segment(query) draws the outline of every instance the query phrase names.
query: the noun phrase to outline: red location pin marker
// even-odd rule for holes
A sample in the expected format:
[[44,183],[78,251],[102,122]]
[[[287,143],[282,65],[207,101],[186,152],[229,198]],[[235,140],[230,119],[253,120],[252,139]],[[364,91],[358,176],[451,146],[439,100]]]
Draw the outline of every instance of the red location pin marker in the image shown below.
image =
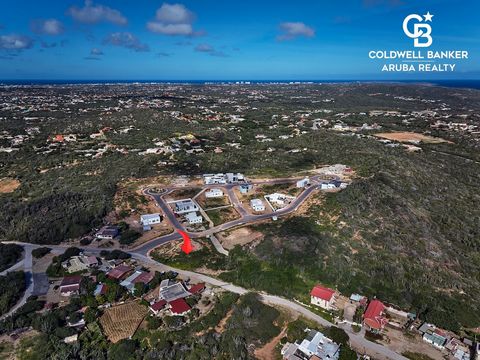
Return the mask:
[[193,249],[190,237],[184,232],[180,230],[178,230],[179,233],[182,237],[184,241],[181,247],[182,251],[186,254],[188,255]]

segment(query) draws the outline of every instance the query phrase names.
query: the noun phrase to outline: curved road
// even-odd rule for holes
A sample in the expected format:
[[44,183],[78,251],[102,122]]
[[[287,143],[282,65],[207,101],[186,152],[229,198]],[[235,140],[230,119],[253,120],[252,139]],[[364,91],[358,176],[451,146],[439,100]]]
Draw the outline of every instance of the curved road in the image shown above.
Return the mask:
[[[208,185],[203,188],[220,187],[226,188],[233,205],[239,210],[241,218],[212,228],[201,232],[188,232],[193,239],[203,237],[238,226],[270,218],[274,216],[283,216],[294,212],[318,187],[324,181],[315,176],[311,177],[312,185],[304,190],[294,201],[286,207],[273,213],[257,215],[250,214],[243,208],[235,195],[233,190],[236,185],[230,184],[222,186],[216,185]],[[162,271],[174,271],[185,277],[189,277],[221,288],[241,295],[251,291],[246,289],[203,274],[169,267],[150,258],[149,253],[155,248],[170,241],[182,238],[178,233],[174,233],[154,239],[138,247],[125,251],[134,258],[152,265]],[[376,359],[408,360],[408,359],[379,344],[366,340],[361,333],[354,333],[349,326],[339,325],[349,334],[351,345],[358,351],[367,354]],[[316,322],[323,326],[332,326],[333,324],[296,302],[277,296],[261,292],[260,295],[263,302],[288,309]],[[26,257],[8,270],[18,269],[22,267],[27,275],[27,289],[22,298],[8,313],[3,315],[2,318],[12,314],[25,303],[27,298],[33,293],[32,260],[31,250],[44,246],[26,243],[14,242],[24,247]],[[148,189],[143,192],[148,195],[153,197],[175,230],[185,230],[163,197],[177,188],[171,187],[160,193],[155,193]],[[278,179],[253,182],[253,184],[278,184],[296,181],[303,178],[293,179]],[[85,246],[85,250],[93,254],[99,254],[104,248]],[[48,245],[55,252],[64,251],[69,245]]]
[[[240,184],[212,185],[205,185],[201,187],[204,189],[218,187],[226,189],[230,199],[235,208],[240,214],[240,218],[217,226],[201,232],[188,232],[182,225],[168,203],[164,200],[164,196],[169,194],[177,189],[184,189],[189,187],[171,187],[167,188],[161,193],[156,193],[149,189],[144,190],[144,194],[153,198],[176,231],[180,230],[187,233],[192,238],[199,238],[206,237],[236,227],[268,219],[274,216],[278,217],[287,215],[297,210],[300,205],[323,183],[329,182],[329,180],[321,180],[318,176],[314,176],[310,178],[312,184],[308,187],[286,207],[272,213],[255,215],[248,213],[243,207],[236,196],[233,189]],[[153,239],[146,243],[132,249],[134,252],[146,255],[155,248],[170,241],[182,239],[177,232]],[[250,183],[256,185],[267,184],[279,184],[295,182],[303,178],[294,178],[254,181]],[[333,177],[338,180],[340,177]]]

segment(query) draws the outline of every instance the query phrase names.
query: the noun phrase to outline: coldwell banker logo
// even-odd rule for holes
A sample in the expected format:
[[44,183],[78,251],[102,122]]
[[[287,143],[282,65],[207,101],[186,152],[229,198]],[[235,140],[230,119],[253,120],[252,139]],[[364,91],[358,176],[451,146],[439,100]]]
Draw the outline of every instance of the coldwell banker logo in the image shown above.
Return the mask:
[[451,60],[467,60],[469,56],[468,50],[423,50],[420,48],[428,48],[433,44],[432,29],[432,21],[433,15],[428,11],[425,15],[413,14],[409,14],[403,20],[402,26],[403,32],[408,38],[413,39],[412,43],[415,50],[371,50],[368,54],[370,59],[379,60],[383,62],[381,69],[382,72],[452,72],[456,70],[457,63]]
[[[432,29],[431,25],[426,23],[427,22],[432,22],[432,16],[428,11],[423,17],[417,14],[411,14],[406,17],[403,22],[403,30],[405,34],[409,37],[414,39],[414,47],[428,47],[432,44],[433,40],[431,35]],[[413,32],[411,32],[409,28],[409,24],[412,20],[416,20],[413,26]],[[420,41],[425,38],[424,42]]]

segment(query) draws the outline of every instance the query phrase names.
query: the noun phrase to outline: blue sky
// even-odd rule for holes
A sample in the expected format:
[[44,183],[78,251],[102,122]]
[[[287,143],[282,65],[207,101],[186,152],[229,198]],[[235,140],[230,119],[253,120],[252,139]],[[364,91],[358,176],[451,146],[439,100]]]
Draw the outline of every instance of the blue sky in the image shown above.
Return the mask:
[[[241,1],[199,0],[184,1],[124,0],[19,0],[1,4],[4,8],[0,15],[0,79],[183,80],[272,80],[289,79],[308,80],[412,78],[417,79],[445,78],[480,79],[480,40],[479,1],[399,0],[316,1],[310,0],[283,1],[245,0]],[[469,50],[469,60],[458,61],[455,73],[387,74],[380,71],[382,62],[368,59],[368,50],[414,50],[413,41],[402,32],[402,20],[412,12],[422,15],[428,12],[433,14],[432,26],[433,44],[428,50]]]

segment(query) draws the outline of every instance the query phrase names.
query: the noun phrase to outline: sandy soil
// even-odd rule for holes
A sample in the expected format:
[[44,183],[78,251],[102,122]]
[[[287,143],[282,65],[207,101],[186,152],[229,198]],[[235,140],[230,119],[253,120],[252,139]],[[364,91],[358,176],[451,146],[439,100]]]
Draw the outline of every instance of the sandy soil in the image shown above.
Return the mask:
[[[172,241],[164,244],[156,248],[154,251],[155,252],[160,255],[164,257],[171,257],[175,256],[181,252],[181,246],[183,242],[184,241],[178,240],[174,241]],[[197,251],[203,248],[203,245],[199,242],[195,241],[192,238],[191,243],[193,247],[193,251]]]
[[225,327],[229,319],[232,315],[233,313],[233,309],[230,309],[227,313],[225,317],[222,319],[220,321],[215,328],[215,331],[220,334],[225,330]]
[[242,246],[249,243],[263,239],[263,235],[261,232],[255,231],[248,227],[244,227],[221,233],[218,234],[218,238],[221,243],[225,249],[229,250],[233,249],[237,245]]
[[389,133],[381,133],[375,134],[375,136],[381,138],[395,141],[404,142],[415,142],[419,141],[427,143],[436,143],[449,142],[441,138],[436,138],[434,137],[412,132],[393,132]]
[[285,326],[280,333],[269,342],[262,347],[257,349],[256,349],[254,353],[256,358],[260,360],[275,360],[278,358],[276,352],[276,348],[280,341],[286,334],[287,327]]
[[[108,215],[107,220],[111,222],[125,221],[131,228],[141,233],[144,232],[140,223],[140,215],[145,214],[162,213],[154,200],[150,197],[142,194],[142,189],[151,182],[158,183],[161,181],[166,182],[165,178],[154,178],[150,179],[142,179],[142,181],[130,181],[120,184],[114,200],[116,210]],[[145,233],[130,246],[134,247],[140,245],[154,238],[169,234],[173,232],[173,228],[169,222],[164,219],[161,224],[152,226],[152,230]],[[118,216],[122,210],[130,211],[130,215],[122,219]],[[130,203],[133,198],[138,201],[134,204]]]
[[15,191],[20,185],[20,181],[16,179],[10,178],[3,178],[1,179],[0,180],[0,193],[11,193]]
[[444,359],[442,352],[434,348],[434,347],[423,341],[419,335],[411,336],[406,336],[402,331],[386,327],[386,333],[383,339],[389,339],[386,341],[382,340],[381,343],[387,346],[391,349],[398,353],[402,353],[408,351],[417,353],[421,353],[427,355],[433,359],[440,360]]
[[221,198],[215,198],[207,199],[205,195],[205,192],[203,192],[195,199],[200,206],[205,210],[216,208],[222,206],[226,206],[230,205],[229,197],[228,196],[223,188],[219,188],[223,190],[225,195]]

